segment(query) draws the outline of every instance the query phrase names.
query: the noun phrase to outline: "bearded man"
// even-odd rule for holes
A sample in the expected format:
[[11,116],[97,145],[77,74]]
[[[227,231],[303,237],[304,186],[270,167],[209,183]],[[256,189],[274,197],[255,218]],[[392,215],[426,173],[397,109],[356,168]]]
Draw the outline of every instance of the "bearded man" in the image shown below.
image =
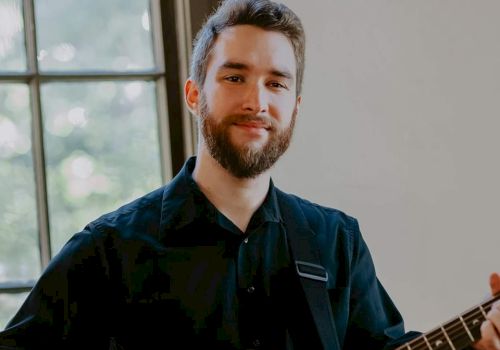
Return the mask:
[[[289,146],[301,100],[305,39],[300,19],[286,6],[263,0],[228,0],[210,17],[197,36],[192,58],[191,77],[185,84],[185,101],[190,110],[199,120],[199,145],[196,157],[190,158],[180,172],[169,184],[92,222],[70,240],[45,271],[25,303],[0,336],[0,349],[201,349],[332,349],[373,350],[393,347],[415,335],[405,334],[401,316],[377,278],[370,255],[355,219],[335,209],[326,208],[278,190],[271,180],[270,169]],[[494,343],[499,322],[488,321],[490,345]]]

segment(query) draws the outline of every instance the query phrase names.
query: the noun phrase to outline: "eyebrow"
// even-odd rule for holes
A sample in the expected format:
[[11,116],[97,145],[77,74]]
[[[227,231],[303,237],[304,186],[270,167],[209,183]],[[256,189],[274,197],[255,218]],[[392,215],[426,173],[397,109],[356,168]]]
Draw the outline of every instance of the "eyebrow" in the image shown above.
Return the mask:
[[[226,69],[245,70],[250,70],[250,67],[246,64],[239,62],[229,61],[225,61],[218,70]],[[293,76],[288,70],[272,69],[268,72],[272,75],[280,77],[287,79],[293,80]]]

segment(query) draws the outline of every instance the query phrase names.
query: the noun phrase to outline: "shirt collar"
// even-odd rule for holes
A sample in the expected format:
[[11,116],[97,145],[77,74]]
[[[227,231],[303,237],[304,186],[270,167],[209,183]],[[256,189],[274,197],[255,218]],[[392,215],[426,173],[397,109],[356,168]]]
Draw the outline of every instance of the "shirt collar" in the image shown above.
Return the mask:
[[[193,171],[196,163],[196,157],[191,157],[185,163],[181,170],[167,186],[166,184],[163,195],[160,228],[161,228],[160,235],[164,234],[168,229],[179,229],[200,218],[207,218],[211,221],[215,220],[217,215],[222,215],[205,196],[201,191],[191,175]],[[282,219],[277,198],[276,189],[271,179],[268,192],[264,201],[254,214],[250,222],[249,227],[257,226],[266,222],[282,222]]]

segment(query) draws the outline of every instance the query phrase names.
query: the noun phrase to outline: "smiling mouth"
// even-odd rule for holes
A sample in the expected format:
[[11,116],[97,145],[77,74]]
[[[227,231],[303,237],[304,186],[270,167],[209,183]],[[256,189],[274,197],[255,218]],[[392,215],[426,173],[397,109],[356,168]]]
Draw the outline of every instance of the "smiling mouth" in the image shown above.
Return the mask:
[[254,122],[241,122],[237,123],[234,123],[234,125],[242,127],[260,129],[264,129],[268,131],[271,130],[271,126],[270,125],[266,123]]

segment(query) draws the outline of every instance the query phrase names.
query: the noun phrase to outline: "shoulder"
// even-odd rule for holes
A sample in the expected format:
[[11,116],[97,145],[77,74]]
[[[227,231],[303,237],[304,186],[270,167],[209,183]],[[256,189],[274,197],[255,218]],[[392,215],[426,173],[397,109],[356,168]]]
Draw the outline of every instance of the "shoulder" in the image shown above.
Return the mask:
[[277,189],[278,196],[282,198],[282,202],[289,203],[294,202],[297,204],[304,215],[308,223],[312,230],[318,232],[323,230],[334,229],[349,232],[351,235],[359,233],[359,226],[356,218],[345,213],[344,211],[318,204],[293,194],[286,193]]
[[[359,227],[357,219],[338,209],[329,207],[315,203],[295,195],[284,193],[280,191],[279,195],[281,198],[280,202],[291,207],[295,205],[295,211],[299,210],[302,217],[302,221],[306,221],[302,227],[311,230],[314,234],[321,262],[332,278],[329,283],[329,287],[338,286],[347,286],[352,267],[356,257],[360,246],[363,246],[363,239]],[[293,216],[291,220],[296,220]]]
[[115,210],[101,216],[87,225],[85,229],[89,230],[93,234],[94,238],[98,238],[103,235],[111,235],[109,234],[119,235],[123,238],[131,238],[135,235],[142,234],[156,235],[159,228],[159,223],[161,215],[162,199],[166,186],[163,186],[122,206]]

